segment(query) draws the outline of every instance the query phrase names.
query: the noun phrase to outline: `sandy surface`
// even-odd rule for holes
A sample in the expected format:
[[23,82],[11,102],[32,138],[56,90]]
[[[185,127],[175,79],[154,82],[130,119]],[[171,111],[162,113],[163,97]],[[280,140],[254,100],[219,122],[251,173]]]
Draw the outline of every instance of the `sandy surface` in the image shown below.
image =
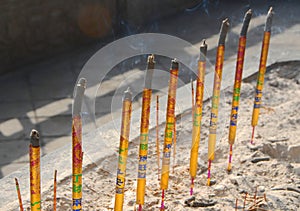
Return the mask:
[[[202,208],[196,207],[188,207],[184,201],[190,198],[189,193],[190,178],[189,173],[189,160],[192,122],[190,113],[182,114],[177,123],[178,129],[177,152],[174,171],[170,172],[169,188],[166,193],[166,202],[167,210],[234,210],[236,199],[238,199],[238,210],[242,210],[245,196],[248,192],[247,210],[254,204],[253,199],[256,191],[257,203],[266,210],[300,210],[300,145],[299,141],[300,133],[300,61],[272,65],[267,74],[263,94],[263,104],[258,126],[255,133],[255,145],[249,144],[251,135],[251,120],[256,77],[254,76],[246,79],[242,86],[236,143],[233,148],[233,168],[231,174],[226,171],[228,159],[229,147],[227,139],[231,104],[232,87],[222,93],[223,100],[220,112],[219,135],[216,151],[216,157],[212,164],[212,177],[216,182],[214,186],[206,187],[207,167],[207,139],[211,102],[205,102],[203,112],[201,141],[198,164],[198,174],[196,179],[194,192],[195,200],[189,205],[198,205],[194,202],[203,202],[207,200],[215,202],[214,206]],[[113,210],[115,181],[115,165],[116,157],[109,157],[103,162],[93,166],[84,172],[83,197],[84,210]],[[146,192],[144,210],[159,210],[161,193],[158,180],[155,150],[155,131],[152,130],[150,136]],[[135,210],[136,166],[128,166],[125,197],[124,210]],[[58,210],[71,210],[71,180],[67,180],[58,184]],[[129,157],[130,163],[137,163],[138,141],[134,139],[129,147]],[[52,192],[43,196],[43,210],[52,210]],[[259,158],[270,159],[267,161],[254,162]],[[163,126],[161,126],[161,140],[163,140]]]

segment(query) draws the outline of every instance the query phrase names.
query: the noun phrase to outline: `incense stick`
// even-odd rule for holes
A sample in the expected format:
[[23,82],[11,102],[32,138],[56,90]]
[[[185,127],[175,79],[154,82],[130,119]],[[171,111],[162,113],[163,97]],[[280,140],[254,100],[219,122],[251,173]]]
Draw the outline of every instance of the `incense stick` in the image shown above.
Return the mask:
[[31,139],[30,146],[30,199],[31,209],[32,211],[36,211],[41,210],[41,198],[40,171],[40,150],[39,135],[38,131],[34,130],[32,130],[30,135]]
[[175,58],[172,62],[170,70],[170,78],[169,82],[168,99],[167,106],[166,123],[165,130],[164,143],[164,147],[162,165],[161,179],[160,186],[162,190],[162,197],[161,210],[165,210],[164,203],[165,191],[168,187],[169,176],[170,164],[171,149],[172,145],[174,128],[175,115],[176,95],[178,78],[179,64],[178,62]]
[[254,137],[255,127],[257,126],[258,122],[259,115],[262,99],[262,93],[264,82],[264,77],[266,69],[267,59],[271,33],[271,28],[273,16],[273,11],[272,7],[271,7],[268,12],[265,25],[261,53],[259,68],[259,72],[258,73],[256,89],[255,94],[253,111],[252,116],[252,124],[253,130],[252,128],[251,144],[254,144]]
[[20,211],[21,211],[25,210],[23,209],[23,205],[20,191],[18,180],[19,179],[15,178],[15,181],[17,193],[19,202]]
[[53,197],[53,211],[56,211],[57,201],[56,192],[57,194],[57,170],[55,170],[54,173],[54,183],[53,194],[54,192]]
[[237,123],[239,104],[240,95],[242,79],[243,68],[245,51],[246,47],[246,38],[249,24],[252,16],[252,12],[251,9],[246,12],[244,19],[240,35],[238,48],[237,57],[236,68],[234,84],[233,92],[232,105],[230,121],[229,134],[228,140],[230,147],[229,158],[227,170],[231,171],[232,156],[233,152],[232,148],[235,141],[236,135]]
[[80,78],[78,82],[75,89],[73,106],[72,113],[72,206],[73,210],[82,210],[82,163],[83,159],[82,144],[82,129],[81,110],[84,93],[86,86],[86,79]]
[[154,55],[150,55],[148,58],[148,64],[145,77],[145,82],[142,99],[142,111],[141,116],[140,135],[139,158],[138,170],[137,189],[136,202],[139,206],[139,211],[141,211],[144,204],[146,181],[147,157],[148,155],[148,141],[150,109],[151,100],[152,94],[152,90],[151,85],[153,72],[155,63],[154,59]]
[[207,45],[203,39],[201,46],[200,47],[200,55],[198,63],[198,73],[197,77],[196,94],[196,104],[194,105],[193,114],[194,112],[193,118],[192,139],[192,143],[190,155],[190,174],[191,180],[190,191],[190,195],[193,195],[194,182],[195,176],[196,178],[198,163],[198,156],[200,141],[201,132],[202,110],[203,106],[204,86],[204,82],[206,67],[206,63]]
[[120,141],[119,150],[118,162],[117,177],[116,181],[115,198],[114,210],[117,211],[122,211],[123,209],[124,195],[125,184],[126,170],[126,165],[128,154],[129,137],[130,131],[131,114],[132,108],[132,94],[128,88],[124,93],[123,102],[122,114],[121,127]]
[[[212,103],[211,115],[209,131],[208,150],[208,162],[210,167],[211,163],[214,159],[215,154],[216,136],[217,131],[218,113],[219,102],[220,94],[220,90],[222,77],[222,73],[224,57],[225,45],[226,35],[228,31],[229,26],[229,22],[226,18],[222,23],[220,34],[219,42],[217,50],[215,69],[214,84],[213,88]],[[208,173],[207,181],[207,185],[210,186],[210,179],[211,175],[210,172],[211,168],[209,168]]]

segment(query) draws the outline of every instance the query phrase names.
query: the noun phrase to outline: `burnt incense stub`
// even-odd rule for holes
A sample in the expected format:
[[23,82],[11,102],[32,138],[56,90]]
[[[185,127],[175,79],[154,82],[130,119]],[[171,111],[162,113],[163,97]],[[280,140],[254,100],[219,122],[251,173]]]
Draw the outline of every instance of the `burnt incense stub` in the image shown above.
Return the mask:
[[271,32],[272,21],[274,12],[273,13],[273,9],[271,6],[268,12],[266,21],[265,26],[265,27],[264,31],[267,32]]
[[30,142],[33,147],[38,147],[40,146],[39,142],[39,138],[40,138],[39,134],[37,130],[33,129],[30,134],[31,140]]
[[246,13],[244,17],[243,23],[241,31],[240,36],[246,36],[247,34],[248,29],[249,25],[252,15],[252,11],[250,8]]
[[227,32],[228,34],[229,24],[230,26],[229,22],[229,19],[227,18],[224,20],[223,20],[220,32],[219,42],[218,45],[225,45],[226,38]]
[[199,60],[203,62],[207,61],[206,60],[207,49],[207,45],[205,41],[206,41],[205,38],[202,42],[202,43],[200,47],[200,59]]
[[83,98],[85,89],[86,89],[86,82],[87,82],[85,78],[80,78],[76,86],[76,88],[74,94],[74,99],[72,112],[73,116],[78,115],[80,114],[82,105]]
[[175,57],[172,61],[171,68],[172,69],[178,69],[179,67],[179,63]]

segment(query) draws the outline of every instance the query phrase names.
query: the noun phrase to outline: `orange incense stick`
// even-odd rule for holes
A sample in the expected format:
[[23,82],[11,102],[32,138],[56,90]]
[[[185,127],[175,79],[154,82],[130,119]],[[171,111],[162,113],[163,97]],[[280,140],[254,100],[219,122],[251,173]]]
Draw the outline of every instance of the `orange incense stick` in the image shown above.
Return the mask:
[[172,145],[174,128],[175,116],[176,95],[178,78],[179,64],[176,59],[174,59],[171,66],[170,73],[169,87],[168,94],[167,110],[166,119],[165,133],[164,140],[164,145],[163,156],[162,165],[161,180],[160,185],[162,192],[161,210],[165,210],[164,202],[165,192],[165,191],[168,187],[169,176],[170,164],[171,149]]
[[194,105],[194,109],[192,135],[192,143],[190,155],[190,172],[191,180],[190,191],[190,195],[193,195],[194,181],[194,180],[196,176],[198,163],[198,155],[200,140],[201,127],[202,113],[203,102],[204,90],[204,82],[206,66],[206,61],[207,45],[204,39],[200,47],[200,55],[198,63],[198,72],[196,90],[196,104]]
[[19,179],[15,178],[16,189],[17,191],[19,203],[20,211],[21,211],[25,210],[23,209],[23,205],[20,191],[18,180]]
[[252,116],[252,124],[253,130],[252,128],[251,144],[255,143],[254,142],[254,137],[255,127],[257,126],[258,122],[259,115],[262,99],[262,93],[264,82],[264,77],[266,69],[269,45],[271,33],[271,28],[273,16],[273,11],[272,7],[271,7],[268,12],[266,21],[265,26],[263,39],[261,53],[259,69],[255,94],[254,104]]
[[73,211],[82,211],[82,163],[83,159],[82,144],[82,129],[81,110],[84,93],[86,86],[86,79],[82,78],[77,82],[74,98],[73,108],[72,115],[73,120],[72,123],[72,200],[73,204],[72,205]]
[[154,55],[150,55],[148,58],[148,64],[145,77],[144,90],[143,89],[142,106],[141,120],[140,131],[140,135],[139,158],[138,170],[137,189],[136,202],[139,206],[139,211],[141,211],[144,204],[146,181],[147,157],[148,155],[148,141],[150,109],[151,100],[152,94],[152,90],[151,86],[152,82],[152,77],[155,63],[154,59]]
[[39,135],[38,131],[34,130],[32,130],[30,136],[31,136],[30,153],[30,197],[31,211],[37,211],[41,210],[41,195],[40,166],[40,150]]
[[222,23],[222,24],[219,41],[217,51],[215,68],[214,83],[213,89],[212,104],[211,115],[209,131],[208,150],[208,168],[207,185],[210,186],[211,172],[211,163],[214,159],[215,153],[216,138],[217,132],[218,112],[219,104],[220,92],[222,76],[223,64],[224,59],[225,43],[226,37],[228,30],[229,26],[229,22],[226,18]]
[[235,141],[236,135],[237,122],[239,105],[240,94],[242,79],[243,68],[244,58],[246,46],[246,37],[249,24],[251,19],[252,13],[251,9],[246,12],[244,19],[243,24],[240,35],[239,42],[237,57],[236,68],[234,85],[233,92],[232,106],[230,124],[229,131],[229,135],[228,142],[229,140],[230,149],[228,165],[227,170],[231,172],[232,154],[232,147]]
[[158,181],[160,177],[160,149],[159,145],[160,147],[159,134],[159,97],[157,94],[156,99],[156,149],[157,157],[158,173]]
[[126,169],[126,165],[128,154],[129,137],[130,131],[131,114],[132,108],[132,94],[128,87],[128,90],[124,92],[123,103],[122,113],[120,141],[119,150],[118,162],[117,177],[116,182],[114,211],[122,211],[123,209],[124,195],[125,185]]
[[54,192],[53,197],[53,211],[56,211],[57,201],[56,192],[57,194],[57,170],[55,170],[54,175],[54,183],[53,194]]

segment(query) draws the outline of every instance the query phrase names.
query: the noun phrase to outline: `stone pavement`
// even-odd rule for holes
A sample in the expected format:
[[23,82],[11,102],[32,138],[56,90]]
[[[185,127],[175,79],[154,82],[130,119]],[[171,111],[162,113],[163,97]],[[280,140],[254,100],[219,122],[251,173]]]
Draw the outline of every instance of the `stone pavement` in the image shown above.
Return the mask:
[[[9,174],[28,163],[28,156],[29,134],[32,127],[41,132],[42,155],[43,156],[71,142],[71,113],[73,89],[78,76],[84,64],[96,51],[102,47],[104,43],[99,43],[51,58],[45,61],[25,67],[0,77],[0,94],[1,98],[0,109],[0,165],[1,169],[0,178]],[[258,69],[259,60],[265,15],[270,5],[253,1],[253,4],[237,3],[226,3],[212,4],[207,7],[200,6],[194,9],[189,9],[177,16],[151,23],[140,30],[129,25],[125,34],[129,35],[139,32],[146,32],[165,33],[179,37],[199,47],[201,40],[206,38],[209,46],[208,59],[214,64],[217,41],[221,20],[226,17],[230,17],[231,28],[227,38],[225,58],[228,71],[232,70],[230,74],[234,74],[238,37],[244,13],[250,6],[255,11],[249,28],[246,54],[245,69]],[[296,60],[300,59],[300,47],[299,43],[300,27],[300,3],[296,1],[277,1],[273,4],[275,12],[273,23],[271,41],[268,64],[281,61]],[[118,65],[108,74],[96,100],[96,118],[99,125],[110,121],[112,117],[111,113],[117,112],[117,108],[112,109],[111,104],[112,98],[116,96],[114,90],[130,76],[134,75],[135,80],[129,81],[128,85],[134,88],[135,84],[143,82],[143,71],[146,65],[146,56],[137,56]],[[157,69],[169,70],[170,60],[159,56]],[[183,71],[180,76],[184,82],[188,82],[191,77],[196,77],[188,71]],[[133,108],[139,108],[140,101],[137,96]]]

